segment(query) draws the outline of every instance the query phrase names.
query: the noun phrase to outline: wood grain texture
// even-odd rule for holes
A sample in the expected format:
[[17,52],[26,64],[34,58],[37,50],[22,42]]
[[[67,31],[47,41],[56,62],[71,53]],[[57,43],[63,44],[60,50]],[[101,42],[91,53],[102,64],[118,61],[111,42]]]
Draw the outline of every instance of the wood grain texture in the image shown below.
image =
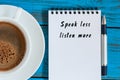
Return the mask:
[[38,20],[40,24],[46,24],[48,23],[48,19],[47,10],[51,9],[52,8],[81,8],[85,7],[83,8],[88,7],[97,7],[102,10],[102,14],[105,15],[106,15],[107,19],[107,22],[108,26],[115,26],[119,27],[120,26],[119,22],[120,24],[120,19],[119,21],[120,17],[119,15],[120,13],[120,1],[118,0],[19,0],[13,1],[15,0],[10,0],[4,1],[6,0],[1,0],[0,3],[1,4],[6,4],[15,5],[21,7],[29,12]]
[[116,79],[119,80],[120,80],[120,34],[119,36],[120,32],[120,29],[116,28],[118,29],[112,28],[107,28],[108,38],[108,45],[107,43],[108,47],[108,75],[102,78],[105,79],[110,79],[115,80],[113,79],[117,80]]
[[28,80],[47,80],[49,79],[43,78],[31,78]]
[[35,73],[33,77],[35,76],[35,77],[39,76],[42,79],[38,78],[32,78],[29,80],[47,80],[46,78],[42,78],[43,77],[48,77],[48,25],[48,10],[52,8],[79,8],[94,7],[98,7],[101,11],[102,9],[102,15],[106,15],[107,19],[107,23],[108,29],[107,27],[108,37],[108,75],[103,77],[102,76],[103,80],[120,80],[120,27],[120,0],[0,0],[0,4],[6,4],[13,5],[21,7],[26,10],[35,17],[40,24],[44,32],[46,43],[46,47],[44,59],[41,66],[40,66],[39,70]]

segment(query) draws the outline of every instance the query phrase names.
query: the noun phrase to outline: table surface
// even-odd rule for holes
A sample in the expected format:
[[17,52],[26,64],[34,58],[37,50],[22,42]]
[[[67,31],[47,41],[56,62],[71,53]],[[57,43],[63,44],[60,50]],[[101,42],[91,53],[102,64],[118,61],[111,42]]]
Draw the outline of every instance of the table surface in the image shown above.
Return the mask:
[[29,80],[48,80],[48,10],[52,8],[80,8],[93,7],[97,7],[101,10],[103,15],[106,15],[107,20],[107,24],[108,42],[108,75],[101,78],[104,80],[120,80],[120,0],[0,0],[0,4],[8,4],[17,6],[21,7],[26,10],[34,16],[37,20],[41,26],[43,30],[45,37],[46,44],[44,60],[43,60],[42,64],[39,69]]

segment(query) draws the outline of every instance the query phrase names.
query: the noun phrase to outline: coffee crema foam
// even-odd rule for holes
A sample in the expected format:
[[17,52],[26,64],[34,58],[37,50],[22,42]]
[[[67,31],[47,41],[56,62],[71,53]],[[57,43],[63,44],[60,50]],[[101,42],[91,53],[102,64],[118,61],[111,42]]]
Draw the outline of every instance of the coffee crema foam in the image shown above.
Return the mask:
[[[3,69],[9,68],[11,65],[11,67],[16,65],[12,65],[15,63],[17,63],[16,60],[17,62],[16,58],[17,60],[17,53],[15,47],[15,46],[8,42],[0,41],[0,68]],[[12,60],[12,64],[11,62]],[[7,66],[6,67],[6,65],[7,65]]]
[[25,54],[26,46],[26,44],[24,36],[21,31],[17,28],[18,27],[10,23],[6,22],[0,22],[0,71],[6,71],[12,69],[18,65],[22,60]]

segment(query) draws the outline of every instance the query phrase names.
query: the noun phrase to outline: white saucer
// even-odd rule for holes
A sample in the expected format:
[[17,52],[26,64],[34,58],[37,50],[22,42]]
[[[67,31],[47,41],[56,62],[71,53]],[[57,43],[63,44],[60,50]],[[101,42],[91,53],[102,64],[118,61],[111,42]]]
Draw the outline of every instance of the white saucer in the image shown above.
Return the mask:
[[[3,19],[3,17],[7,18],[12,19],[16,18],[16,20],[18,23],[23,25],[24,27],[25,25],[24,30],[29,34],[28,38],[29,37],[31,47],[28,55],[27,55],[28,57],[25,62],[23,66],[18,69],[18,70],[6,73],[0,73],[0,80],[26,80],[30,78],[36,71],[39,67],[42,61],[44,54],[45,46],[45,42],[42,30],[40,26],[33,16],[24,10],[15,6],[7,5],[0,5],[0,18],[2,17]],[[18,9],[22,10],[19,12],[21,13],[19,13]],[[17,11],[18,13],[16,13]],[[17,18],[16,16],[17,14]]]

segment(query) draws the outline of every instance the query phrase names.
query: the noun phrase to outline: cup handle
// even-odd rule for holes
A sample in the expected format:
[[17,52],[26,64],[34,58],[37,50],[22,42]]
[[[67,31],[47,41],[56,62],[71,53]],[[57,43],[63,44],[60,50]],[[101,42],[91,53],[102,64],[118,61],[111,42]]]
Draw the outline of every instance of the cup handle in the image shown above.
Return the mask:
[[22,8],[18,8],[14,17],[15,20],[18,21],[22,13]]

